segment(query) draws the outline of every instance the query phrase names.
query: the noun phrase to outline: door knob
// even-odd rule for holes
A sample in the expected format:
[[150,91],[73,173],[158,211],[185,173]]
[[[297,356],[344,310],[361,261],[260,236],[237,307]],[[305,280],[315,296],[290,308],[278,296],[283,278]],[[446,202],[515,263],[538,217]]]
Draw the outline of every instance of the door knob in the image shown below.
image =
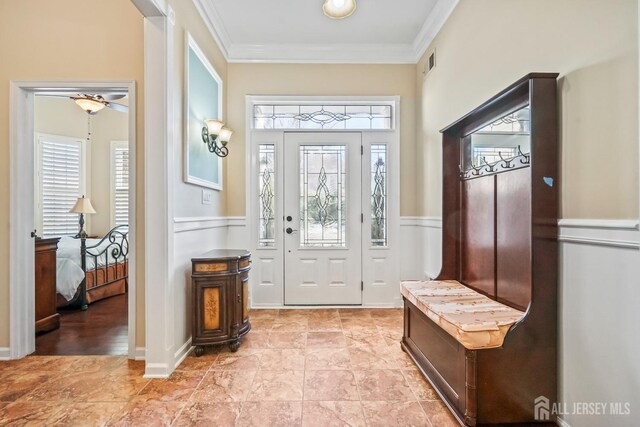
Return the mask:
[[37,236],[37,230],[33,230],[30,235],[31,235],[31,238],[36,238]]
[[287,234],[291,234],[297,231],[298,230],[295,230],[289,227],[290,228],[288,228],[285,230]]

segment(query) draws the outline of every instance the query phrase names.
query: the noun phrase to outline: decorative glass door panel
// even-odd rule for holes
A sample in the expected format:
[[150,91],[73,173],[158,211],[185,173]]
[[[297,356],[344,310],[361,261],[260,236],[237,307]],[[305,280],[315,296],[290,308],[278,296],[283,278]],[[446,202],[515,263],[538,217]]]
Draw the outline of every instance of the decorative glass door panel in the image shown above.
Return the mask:
[[306,145],[300,147],[300,229],[300,246],[306,248],[346,247],[346,149],[345,145],[324,146],[320,145]]
[[361,304],[361,211],[361,133],[317,133],[286,133],[284,144],[284,181],[285,305],[324,305],[331,304],[350,305]]

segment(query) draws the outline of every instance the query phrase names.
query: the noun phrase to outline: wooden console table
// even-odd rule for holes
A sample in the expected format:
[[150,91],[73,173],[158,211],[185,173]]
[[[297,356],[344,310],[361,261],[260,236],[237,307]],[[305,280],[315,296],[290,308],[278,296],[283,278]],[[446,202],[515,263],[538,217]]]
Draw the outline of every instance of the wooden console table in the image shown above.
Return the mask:
[[232,352],[238,351],[241,337],[248,333],[251,327],[249,322],[248,305],[248,273],[250,269],[250,252],[242,250],[214,250],[192,259],[192,293],[193,311],[192,318],[193,334],[192,343],[196,348],[195,353],[197,357],[204,353],[204,346],[228,343]]

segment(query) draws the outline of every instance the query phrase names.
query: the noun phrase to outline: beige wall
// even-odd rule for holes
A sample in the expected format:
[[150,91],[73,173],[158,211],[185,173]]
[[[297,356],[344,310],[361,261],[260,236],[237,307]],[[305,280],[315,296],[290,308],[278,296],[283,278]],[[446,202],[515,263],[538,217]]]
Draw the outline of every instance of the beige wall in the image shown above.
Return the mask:
[[[89,235],[103,236],[112,228],[111,221],[112,197],[111,190],[111,141],[128,141],[128,114],[106,108],[97,114],[91,117],[91,142],[86,145],[87,166],[86,177],[87,189],[85,193],[90,199],[97,213],[87,217],[87,231]],[[86,139],[88,127],[87,114],[69,99],[54,98],[37,96],[35,102],[35,132]]]
[[[0,272],[0,347],[7,347],[9,343],[8,312],[9,293],[8,276],[9,264],[9,80],[136,80],[139,95],[143,94],[143,18],[129,0],[92,1],[72,0],[24,0],[20,1],[0,0],[0,57],[2,61],[0,68]],[[143,305],[143,227],[144,207],[143,180],[139,179],[137,189],[138,218],[137,222],[138,262],[138,299]],[[138,96],[137,104],[138,174],[143,177],[143,96]],[[138,344],[144,343],[144,311],[138,310]]]
[[401,141],[400,145],[401,159],[401,215],[411,216],[416,214],[415,145],[415,108],[417,95],[415,87],[415,65],[310,65],[288,64],[237,64],[231,63],[228,67],[228,114],[229,124],[235,131],[230,147],[230,152],[226,167],[227,199],[227,213],[231,216],[245,216],[245,154],[246,142],[245,127],[246,123],[245,102],[245,95],[281,95],[390,96],[397,95],[401,96]]
[[[174,52],[175,66],[177,70],[175,116],[177,121],[176,130],[180,136],[181,143],[174,148],[174,157],[176,161],[174,168],[175,173],[174,186],[174,217],[202,217],[225,216],[225,191],[213,191],[213,203],[209,205],[202,205],[202,187],[185,183],[183,177],[183,155],[184,131],[183,127],[184,103],[184,93],[186,31],[188,31],[201,49],[223,82],[223,100],[226,96],[227,86],[227,62],[208,29],[202,20],[191,0],[174,0],[170,2],[176,13],[176,22],[174,30],[174,39],[175,47]],[[223,102],[223,115],[226,119],[226,102]],[[213,153],[211,159],[215,159]]]
[[424,79],[423,72],[426,55],[417,67],[417,93],[421,101],[418,107],[418,210],[421,215],[441,216],[441,136],[438,131],[530,71],[560,72],[559,84],[561,116],[560,138],[562,145],[562,218],[618,219],[638,218],[638,89],[637,2],[633,0],[535,0],[461,0],[459,4],[428,50],[437,52],[437,67]]

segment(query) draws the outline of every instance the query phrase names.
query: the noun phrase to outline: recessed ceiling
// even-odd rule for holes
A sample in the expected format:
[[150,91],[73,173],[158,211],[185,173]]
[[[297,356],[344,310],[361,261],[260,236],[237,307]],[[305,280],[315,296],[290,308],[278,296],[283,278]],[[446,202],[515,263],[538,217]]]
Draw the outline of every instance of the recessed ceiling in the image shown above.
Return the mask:
[[357,0],[357,9],[353,15],[340,21],[327,18],[322,11],[323,0],[193,0],[230,62],[256,61],[270,62],[416,63],[419,58],[456,5],[458,0]]

